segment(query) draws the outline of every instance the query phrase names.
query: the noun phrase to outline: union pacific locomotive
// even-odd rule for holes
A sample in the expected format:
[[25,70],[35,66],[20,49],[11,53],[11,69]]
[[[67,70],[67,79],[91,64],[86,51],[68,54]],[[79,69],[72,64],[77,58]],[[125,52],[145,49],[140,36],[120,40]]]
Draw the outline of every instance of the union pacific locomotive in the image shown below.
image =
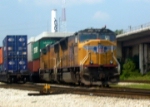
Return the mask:
[[82,30],[73,34],[73,35],[64,38],[59,41],[54,43],[47,46],[41,50],[40,59],[40,64],[39,75],[41,80],[48,82],[56,82],[60,83],[62,82],[67,83],[71,83],[85,85],[107,85],[110,83],[116,83],[119,81],[120,67],[118,62],[116,58],[116,36],[114,32],[104,27],[105,28],[97,29],[92,29],[94,28]]

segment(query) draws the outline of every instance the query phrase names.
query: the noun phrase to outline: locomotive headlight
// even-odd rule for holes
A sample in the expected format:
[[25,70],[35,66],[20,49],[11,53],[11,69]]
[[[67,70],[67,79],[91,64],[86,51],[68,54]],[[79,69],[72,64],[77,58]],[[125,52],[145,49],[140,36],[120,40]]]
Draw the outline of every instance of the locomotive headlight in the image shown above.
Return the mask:
[[113,64],[113,61],[111,59],[110,64]]

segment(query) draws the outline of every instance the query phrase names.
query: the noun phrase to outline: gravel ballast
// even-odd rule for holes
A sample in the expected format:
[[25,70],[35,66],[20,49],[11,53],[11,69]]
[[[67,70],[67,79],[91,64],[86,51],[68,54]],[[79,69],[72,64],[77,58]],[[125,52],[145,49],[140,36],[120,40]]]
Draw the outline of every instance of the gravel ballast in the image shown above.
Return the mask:
[[89,93],[89,96],[85,95],[64,94],[59,94],[43,96],[28,96],[28,93],[34,93],[30,91],[16,90],[12,89],[8,89],[0,88],[0,107],[150,107],[150,100],[146,99],[131,99],[121,98],[105,97],[91,96]]

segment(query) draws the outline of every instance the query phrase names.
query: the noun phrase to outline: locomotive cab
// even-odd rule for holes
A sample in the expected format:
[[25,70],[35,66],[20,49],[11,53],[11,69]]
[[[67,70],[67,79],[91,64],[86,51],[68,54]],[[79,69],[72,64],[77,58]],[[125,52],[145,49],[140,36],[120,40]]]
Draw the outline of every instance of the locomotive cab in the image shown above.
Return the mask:
[[94,30],[92,34],[91,30],[89,33],[81,33],[79,36],[79,51],[80,49],[79,53],[78,51],[80,64],[81,82],[87,85],[93,84],[97,85],[109,82],[117,83],[119,79],[119,74],[116,68],[118,64],[115,57],[116,57],[116,43],[115,34],[111,31],[107,29],[103,29],[99,30]]

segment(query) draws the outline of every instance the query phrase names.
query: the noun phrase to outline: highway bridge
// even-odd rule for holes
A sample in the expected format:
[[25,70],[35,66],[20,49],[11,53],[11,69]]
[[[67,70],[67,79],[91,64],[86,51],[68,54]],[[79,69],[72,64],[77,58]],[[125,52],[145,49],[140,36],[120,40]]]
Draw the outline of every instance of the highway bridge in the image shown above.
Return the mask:
[[150,23],[146,23],[136,27],[128,27],[130,28],[126,30],[121,34],[117,35],[117,42],[118,48],[117,46],[118,53],[117,51],[118,57],[118,58],[122,59],[126,59],[127,57],[131,57],[138,56],[139,63],[139,67],[141,74],[145,74],[149,69],[150,71]]

